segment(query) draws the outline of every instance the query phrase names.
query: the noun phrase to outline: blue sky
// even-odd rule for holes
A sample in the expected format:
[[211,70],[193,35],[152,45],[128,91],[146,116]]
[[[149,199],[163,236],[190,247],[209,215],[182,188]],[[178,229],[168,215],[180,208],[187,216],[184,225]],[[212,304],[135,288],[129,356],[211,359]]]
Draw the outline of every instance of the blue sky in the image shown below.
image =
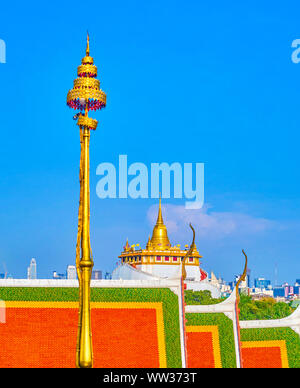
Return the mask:
[[278,267],[278,283],[300,277],[299,117],[300,93],[300,64],[291,62],[292,40],[300,38],[299,23],[300,2],[276,3],[255,1],[231,4],[220,1],[202,4],[198,1],[158,1],[144,2],[130,1],[94,2],[91,6],[80,2],[7,2],[1,5],[0,36],[7,45],[7,64],[0,64],[1,164],[0,197],[0,272],[4,272],[2,262],[15,277],[24,277],[31,257],[37,258],[39,277],[49,277],[54,269],[62,273],[68,264],[74,263],[77,221],[79,145],[78,130],[72,118],[74,113],[66,105],[66,96],[76,77],[76,70],[84,54],[86,30],[91,34],[91,53],[97,66],[102,89],[107,93],[107,108],[95,115],[100,124],[91,139],[91,235],[95,268],[111,271],[125,242],[145,244],[152,230],[156,199],[99,199],[96,195],[96,167],[103,162],[117,163],[119,154],[128,154],[128,163],[142,162],[149,166],[153,162],[205,162],[205,205],[201,212],[183,209],[185,200],[164,199],[164,215],[172,243],[190,243],[189,219],[196,225],[197,245],[202,256],[203,267],[230,281],[243,267],[241,249],[247,250],[252,276],[264,276],[274,281],[274,268]]

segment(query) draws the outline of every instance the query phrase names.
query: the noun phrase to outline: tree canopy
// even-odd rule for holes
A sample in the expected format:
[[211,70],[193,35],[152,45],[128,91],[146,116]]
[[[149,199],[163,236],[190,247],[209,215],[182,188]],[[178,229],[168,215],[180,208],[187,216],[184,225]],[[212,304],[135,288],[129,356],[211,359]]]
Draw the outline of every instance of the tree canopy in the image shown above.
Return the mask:
[[[286,317],[291,314],[294,310],[289,304],[282,302],[276,302],[276,300],[272,298],[264,298],[260,300],[254,300],[249,296],[241,294],[239,306],[240,314],[239,316],[240,320],[257,320],[278,319]],[[207,305],[216,304],[224,301],[224,298],[212,298],[211,292],[207,290],[199,291],[185,290],[185,303],[188,305]]]

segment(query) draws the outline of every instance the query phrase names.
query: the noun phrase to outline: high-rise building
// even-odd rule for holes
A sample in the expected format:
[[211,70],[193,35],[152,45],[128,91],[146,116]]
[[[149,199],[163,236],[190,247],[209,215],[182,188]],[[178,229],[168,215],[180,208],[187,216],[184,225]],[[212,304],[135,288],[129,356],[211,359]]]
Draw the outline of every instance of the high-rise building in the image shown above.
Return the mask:
[[94,280],[98,280],[102,279],[102,271],[100,270],[93,270],[92,273],[92,279]]
[[294,294],[296,295],[300,295],[300,285],[295,285],[294,288]]
[[265,289],[269,288],[270,285],[271,287],[271,281],[264,278],[258,278],[254,279],[254,284],[255,288]]
[[249,289],[251,286],[251,269],[249,268],[247,268],[247,272],[248,284]]
[[57,273],[57,271],[53,271],[53,279],[61,280],[62,279],[66,279],[66,274]]
[[[245,280],[241,281],[241,284],[240,282],[239,288],[240,288],[244,289],[249,288],[250,284],[249,286],[249,278],[247,274],[245,277]],[[239,280],[241,276],[242,275],[236,275],[235,278],[234,284],[236,287],[236,285]]]
[[33,258],[32,257],[29,267],[27,269],[27,279],[37,279],[37,267],[36,260]]
[[73,280],[77,278],[77,276],[76,267],[73,265],[68,265],[67,268],[67,279],[73,279]]

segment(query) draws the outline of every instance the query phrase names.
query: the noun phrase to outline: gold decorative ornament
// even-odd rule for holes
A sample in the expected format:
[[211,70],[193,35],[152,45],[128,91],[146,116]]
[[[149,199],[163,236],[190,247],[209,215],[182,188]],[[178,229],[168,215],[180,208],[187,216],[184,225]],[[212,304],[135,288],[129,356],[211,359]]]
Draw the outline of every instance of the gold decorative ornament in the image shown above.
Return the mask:
[[94,65],[87,64],[83,64],[78,67],[77,73],[79,77],[85,76],[88,75],[91,77],[96,77],[97,75],[97,67]]
[[[85,79],[85,84],[84,84],[77,89],[77,88],[72,89],[68,94],[68,100],[74,103],[75,105],[74,109],[84,109],[85,104],[85,101],[91,99],[95,100],[95,109],[91,106],[90,110],[100,109],[106,105],[106,97],[105,93],[100,90],[89,88],[89,86],[90,80],[86,81]],[[84,100],[84,102],[80,101],[80,100]],[[90,102],[89,105],[92,105]]]
[[90,77],[91,78],[79,78],[74,80],[74,87],[75,89],[80,88],[89,88],[98,89],[99,91],[100,85],[100,81],[94,78]]
[[82,64],[78,69],[78,74],[79,78],[74,81],[74,88],[68,92],[67,99],[67,105],[73,109],[84,110],[84,114],[80,113],[74,116],[77,120],[77,124],[79,127],[81,149],[79,178],[80,182],[80,195],[78,215],[78,225],[76,251],[76,266],[79,283],[79,316],[78,331],[76,351],[76,366],[80,368],[92,368],[93,362],[91,324],[90,299],[90,284],[93,265],[93,261],[90,240],[90,199],[89,176],[89,153],[90,131],[97,129],[97,120],[88,117],[88,111],[100,109],[106,106],[106,95],[100,88],[100,82],[94,78],[97,76],[97,67],[93,65],[93,58],[89,56],[89,35],[87,35],[87,42],[86,55],[82,60]]
[[192,255],[195,249],[195,231],[191,223],[189,225],[193,232],[193,237],[192,244],[191,244],[189,249],[186,254],[182,259],[182,276],[183,282],[186,278],[186,271],[185,267],[186,263],[186,259]]
[[97,121],[97,120],[90,118],[86,116],[80,115],[78,118],[77,124],[82,127],[86,127],[91,130],[96,130],[98,122]]
[[242,248],[242,253],[244,254],[245,258],[245,263],[243,273],[240,277],[236,285],[236,292],[237,306],[239,303],[240,299],[239,290],[239,286],[242,281],[245,281],[247,273],[247,271],[248,259],[246,254],[244,250]]

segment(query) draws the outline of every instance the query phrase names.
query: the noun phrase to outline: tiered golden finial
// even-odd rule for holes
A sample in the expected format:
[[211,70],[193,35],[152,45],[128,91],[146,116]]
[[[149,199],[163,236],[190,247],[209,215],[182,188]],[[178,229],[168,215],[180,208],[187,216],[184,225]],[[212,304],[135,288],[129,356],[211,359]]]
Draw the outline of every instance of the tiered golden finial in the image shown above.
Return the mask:
[[152,246],[156,249],[160,249],[162,250],[167,248],[171,246],[168,236],[166,227],[163,220],[161,206],[161,197],[160,195],[159,202],[159,208],[157,220],[156,224],[154,227],[152,236],[151,241]]
[[76,265],[79,284],[79,319],[77,343],[76,354],[76,366],[83,368],[90,368],[93,364],[91,328],[90,299],[90,283],[93,265],[93,261],[90,243],[90,200],[89,177],[89,152],[90,130],[95,130],[97,126],[97,121],[88,117],[88,111],[104,108],[106,104],[106,96],[104,92],[100,90],[100,81],[96,79],[97,73],[97,68],[93,63],[93,59],[90,55],[89,44],[89,35],[87,35],[87,40],[86,55],[82,60],[82,65],[78,67],[78,78],[74,80],[74,88],[68,92],[67,99],[68,106],[77,110],[84,110],[84,115],[80,113],[74,116],[80,129],[81,156],[80,161],[80,195],[78,219],[78,227],[76,253]]
[[87,35],[87,41],[86,56],[82,59],[82,63],[78,68],[78,78],[74,80],[74,88],[68,92],[67,101],[68,106],[77,110],[85,110],[85,115],[77,115],[79,116],[77,124],[84,127],[95,130],[97,127],[97,120],[92,119],[87,116],[87,111],[101,109],[106,106],[106,95],[100,88],[100,81],[96,79],[97,75],[97,68],[94,64],[93,59],[90,55],[89,42],[89,35]]

